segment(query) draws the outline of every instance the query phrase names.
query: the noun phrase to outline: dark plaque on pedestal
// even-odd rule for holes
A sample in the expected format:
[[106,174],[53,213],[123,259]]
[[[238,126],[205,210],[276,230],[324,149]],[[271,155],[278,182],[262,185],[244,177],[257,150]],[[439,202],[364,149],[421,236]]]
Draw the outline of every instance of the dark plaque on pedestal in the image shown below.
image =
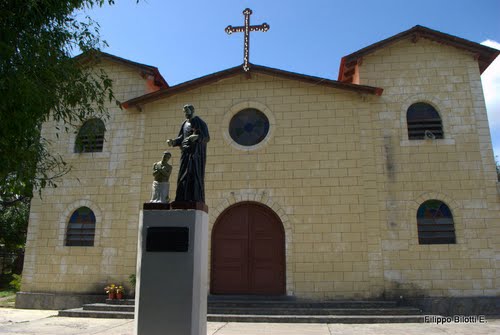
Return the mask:
[[147,227],[146,248],[146,252],[188,252],[189,246],[189,227]]

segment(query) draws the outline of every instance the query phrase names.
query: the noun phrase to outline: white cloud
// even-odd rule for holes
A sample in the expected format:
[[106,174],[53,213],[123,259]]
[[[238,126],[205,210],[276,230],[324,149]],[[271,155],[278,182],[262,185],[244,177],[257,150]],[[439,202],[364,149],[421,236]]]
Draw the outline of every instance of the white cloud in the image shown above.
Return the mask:
[[[481,77],[483,89],[484,92],[490,127],[495,155],[500,155],[500,56],[495,59],[495,60],[483,73]],[[492,40],[486,40],[480,44],[482,44],[496,49],[500,49],[500,43]]]

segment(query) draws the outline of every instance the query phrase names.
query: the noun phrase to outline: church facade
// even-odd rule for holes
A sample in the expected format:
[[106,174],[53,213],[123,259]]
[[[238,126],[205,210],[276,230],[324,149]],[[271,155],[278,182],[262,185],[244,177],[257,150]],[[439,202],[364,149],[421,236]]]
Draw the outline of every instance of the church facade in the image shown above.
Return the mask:
[[[182,107],[189,102],[210,129],[205,180],[205,196],[209,211],[209,294],[285,296],[307,299],[357,299],[429,297],[445,298],[498,297],[500,293],[500,196],[480,75],[500,51],[423,27],[418,26],[346,56],[341,61],[338,81],[320,78],[254,65],[246,72],[239,66],[170,87],[155,68],[102,53],[99,64],[113,80],[115,94],[124,108],[109,105],[110,119],[86,121],[78,133],[55,137],[55,124],[45,124],[44,135],[53,141],[53,146],[73,168],[56,189],[44,189],[42,198],[34,198],[32,202],[21,293],[17,303],[19,307],[62,308],[57,297],[101,295],[108,283],[122,283],[130,290],[127,277],[136,272],[138,225],[143,203],[151,198],[152,164],[162,159],[164,150],[171,150],[170,196],[175,193],[180,150],[168,147],[164,141],[177,135],[183,116]],[[100,135],[90,138],[88,129],[98,129]]]

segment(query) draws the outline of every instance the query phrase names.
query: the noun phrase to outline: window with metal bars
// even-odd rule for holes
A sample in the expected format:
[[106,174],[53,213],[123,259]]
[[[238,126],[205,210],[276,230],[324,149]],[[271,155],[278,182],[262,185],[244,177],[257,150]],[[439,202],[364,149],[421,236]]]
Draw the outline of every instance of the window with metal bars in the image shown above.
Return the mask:
[[412,104],[408,109],[407,112],[408,138],[411,140],[432,139],[443,139],[444,137],[441,118],[435,108],[429,104],[421,102]]
[[428,200],[421,204],[417,212],[417,223],[419,244],[456,244],[456,239],[453,217],[450,209],[446,204],[439,200]]
[[77,135],[74,149],[75,153],[96,152],[102,152],[104,142],[105,126],[103,121],[99,119],[90,119],[85,122],[81,127]]
[[81,207],[74,211],[70,218],[67,229],[66,238],[66,246],[94,246],[95,229],[95,225],[96,221],[95,215],[92,210],[87,207]]

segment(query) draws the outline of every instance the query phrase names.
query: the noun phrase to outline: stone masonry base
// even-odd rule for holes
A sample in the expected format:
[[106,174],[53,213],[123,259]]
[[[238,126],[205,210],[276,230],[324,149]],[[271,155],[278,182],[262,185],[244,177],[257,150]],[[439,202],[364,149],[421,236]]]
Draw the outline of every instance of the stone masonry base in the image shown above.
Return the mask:
[[42,293],[22,292],[18,292],[16,299],[16,308],[25,309],[36,309],[57,310],[75,308],[81,307],[84,304],[105,302],[107,296],[103,294],[97,295],[86,294],[56,293]]

